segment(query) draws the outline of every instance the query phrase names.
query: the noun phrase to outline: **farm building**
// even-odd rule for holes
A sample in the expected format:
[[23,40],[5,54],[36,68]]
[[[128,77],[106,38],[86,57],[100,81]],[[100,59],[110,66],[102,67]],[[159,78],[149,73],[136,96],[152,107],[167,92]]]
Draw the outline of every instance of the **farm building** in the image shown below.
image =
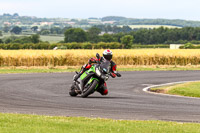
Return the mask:
[[179,49],[179,47],[185,45],[183,44],[170,44],[170,49]]

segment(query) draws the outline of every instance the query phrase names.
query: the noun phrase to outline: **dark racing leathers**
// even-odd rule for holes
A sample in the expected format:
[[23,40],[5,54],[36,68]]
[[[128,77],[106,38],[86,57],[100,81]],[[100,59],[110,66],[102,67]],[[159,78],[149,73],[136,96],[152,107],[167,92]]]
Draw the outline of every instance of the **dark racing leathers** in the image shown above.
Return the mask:
[[[81,70],[74,79],[76,81],[85,71],[90,69],[92,65],[90,64],[95,63],[97,63],[98,59],[94,58],[91,58],[88,62],[88,64],[86,64],[83,66],[82,66]],[[107,95],[108,93],[107,85],[105,81],[104,85],[101,85],[103,86],[99,88],[98,92],[103,95]],[[111,77],[115,78],[116,76],[115,72],[116,74],[116,65],[111,59],[110,64],[111,62],[111,69],[110,67],[111,71],[110,69],[111,73]],[[104,57],[102,57],[98,60],[101,62],[102,62],[107,59],[104,59]]]

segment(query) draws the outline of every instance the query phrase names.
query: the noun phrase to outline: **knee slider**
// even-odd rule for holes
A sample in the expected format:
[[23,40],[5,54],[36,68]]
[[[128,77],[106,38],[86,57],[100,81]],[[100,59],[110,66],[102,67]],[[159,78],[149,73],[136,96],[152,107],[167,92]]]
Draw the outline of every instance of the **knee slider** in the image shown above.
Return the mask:
[[103,95],[107,95],[108,94],[108,90],[106,90],[108,89],[104,90]]

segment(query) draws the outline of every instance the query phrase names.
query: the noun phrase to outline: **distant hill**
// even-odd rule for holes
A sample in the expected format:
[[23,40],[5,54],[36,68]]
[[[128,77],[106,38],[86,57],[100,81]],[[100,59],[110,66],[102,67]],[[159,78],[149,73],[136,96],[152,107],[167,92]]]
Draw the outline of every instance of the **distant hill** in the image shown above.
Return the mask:
[[96,25],[109,25],[113,26],[115,25],[119,26],[136,25],[157,25],[155,26],[164,25],[168,26],[185,27],[200,27],[200,21],[191,21],[176,19],[145,19],[129,18],[117,16],[109,16],[101,18],[89,17],[91,18],[86,19],[58,18],[41,18],[30,16],[21,16],[17,13],[14,13],[13,15],[6,13],[2,14],[4,15],[0,15],[0,30],[2,30],[5,25],[12,27],[17,25],[23,27],[23,29],[30,29],[30,27],[37,26],[41,28],[58,27],[62,28],[68,26],[86,28]]
[[133,18],[129,18],[114,16],[106,16],[108,17],[104,17],[103,16],[102,21],[115,21],[114,24],[117,25],[166,25],[182,27],[200,27],[200,21],[191,21],[176,19],[141,19]]

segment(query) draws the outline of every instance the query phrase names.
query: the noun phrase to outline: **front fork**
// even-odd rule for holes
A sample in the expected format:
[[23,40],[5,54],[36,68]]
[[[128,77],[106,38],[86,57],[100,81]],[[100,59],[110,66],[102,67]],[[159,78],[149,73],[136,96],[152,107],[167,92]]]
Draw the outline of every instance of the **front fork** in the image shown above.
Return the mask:
[[86,64],[82,66],[80,72],[76,72],[76,76],[74,76],[73,80],[76,81],[78,80],[83,73],[91,67],[91,65]]

